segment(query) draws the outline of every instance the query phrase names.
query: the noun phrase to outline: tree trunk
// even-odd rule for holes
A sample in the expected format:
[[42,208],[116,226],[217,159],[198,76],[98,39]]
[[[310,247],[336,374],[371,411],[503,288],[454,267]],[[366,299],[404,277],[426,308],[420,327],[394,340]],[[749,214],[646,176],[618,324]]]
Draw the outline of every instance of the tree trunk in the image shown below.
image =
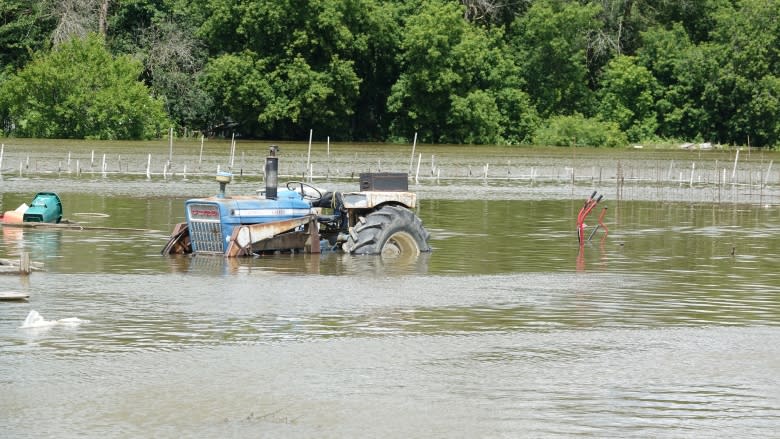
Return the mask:
[[100,5],[98,25],[98,31],[105,39],[107,30],[107,20],[108,12],[109,0],[102,0]]

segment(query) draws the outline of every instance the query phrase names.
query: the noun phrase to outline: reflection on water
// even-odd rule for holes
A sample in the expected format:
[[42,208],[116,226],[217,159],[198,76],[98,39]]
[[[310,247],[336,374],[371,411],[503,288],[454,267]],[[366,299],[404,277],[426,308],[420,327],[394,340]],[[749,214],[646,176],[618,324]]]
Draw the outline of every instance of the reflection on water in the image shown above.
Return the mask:
[[[574,220],[583,200],[512,199],[511,191],[506,199],[422,199],[418,212],[432,235],[433,253],[397,260],[336,254],[287,254],[235,259],[202,255],[162,257],[159,253],[173,225],[183,219],[183,198],[139,198],[78,193],[62,193],[65,215],[88,226],[81,230],[4,228],[0,257],[12,258],[27,250],[46,270],[27,277],[0,276],[0,289],[30,292],[30,303],[0,303],[0,408],[4,437],[48,436],[347,437],[507,437],[656,437],[705,436],[768,437],[774,435],[780,418],[776,372],[780,367],[780,275],[775,268],[780,252],[780,211],[751,206],[605,200],[610,236],[578,246]],[[19,329],[32,309],[51,321],[78,317],[79,326],[58,325],[42,330]],[[3,202],[12,204],[28,195],[5,193]]]
[[431,256],[429,252],[418,255],[408,255],[401,258],[388,258],[368,256],[351,256],[333,252],[318,254],[288,254],[266,255],[244,258],[226,258],[216,255],[173,255],[164,257],[161,264],[168,264],[172,272],[212,275],[229,275],[271,272],[292,274],[351,275],[379,276],[392,275],[426,274],[428,262]]

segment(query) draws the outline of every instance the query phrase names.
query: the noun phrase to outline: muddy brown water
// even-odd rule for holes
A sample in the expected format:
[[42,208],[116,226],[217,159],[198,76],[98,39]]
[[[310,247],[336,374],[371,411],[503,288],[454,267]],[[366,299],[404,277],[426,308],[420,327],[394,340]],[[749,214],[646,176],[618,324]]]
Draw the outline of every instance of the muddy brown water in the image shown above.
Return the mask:
[[[39,191],[56,191],[62,199],[66,218],[86,226],[86,230],[1,229],[0,258],[15,258],[24,251],[45,268],[27,277],[0,275],[0,289],[29,292],[30,302],[0,304],[0,424],[4,437],[673,437],[773,437],[780,428],[780,273],[780,203],[774,155],[742,152],[733,181],[715,181],[732,174],[735,152],[619,152],[535,150],[420,146],[413,160],[410,146],[333,145],[329,155],[320,142],[309,160],[307,144],[282,145],[283,178],[305,178],[306,160],[318,186],[346,190],[355,187],[359,168],[388,171],[424,170],[410,185],[420,196],[419,215],[432,234],[430,254],[398,260],[330,254],[276,256],[230,260],[217,257],[164,257],[158,254],[174,224],[182,220],[184,199],[212,194],[218,189],[208,168],[229,166],[227,144],[207,145],[201,173],[182,174],[198,168],[199,142],[191,142],[189,152],[175,151],[173,175],[159,172],[168,155],[167,143],[106,145],[107,156],[123,155],[124,170],[103,174],[101,143],[6,143],[0,193],[3,210],[13,209]],[[577,244],[573,219],[592,190],[603,192],[608,236],[599,231],[581,250]],[[245,160],[228,191],[250,193],[262,186],[261,163],[265,146],[257,144]],[[82,323],[20,329],[32,309],[49,321],[78,317]],[[81,167],[96,150],[93,170],[67,171],[67,148]],[[147,151],[156,148],[157,171],[146,177]]]

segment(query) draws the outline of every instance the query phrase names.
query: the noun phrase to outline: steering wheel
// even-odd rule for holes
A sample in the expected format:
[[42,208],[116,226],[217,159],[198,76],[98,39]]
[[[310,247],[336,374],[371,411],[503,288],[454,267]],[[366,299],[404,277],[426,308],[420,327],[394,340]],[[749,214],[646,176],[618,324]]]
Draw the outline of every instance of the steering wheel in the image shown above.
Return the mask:
[[286,183],[287,189],[293,191],[298,191],[298,188],[295,186],[299,186],[300,192],[303,199],[311,201],[317,201],[321,199],[322,195],[321,191],[312,185],[301,181],[290,181]]

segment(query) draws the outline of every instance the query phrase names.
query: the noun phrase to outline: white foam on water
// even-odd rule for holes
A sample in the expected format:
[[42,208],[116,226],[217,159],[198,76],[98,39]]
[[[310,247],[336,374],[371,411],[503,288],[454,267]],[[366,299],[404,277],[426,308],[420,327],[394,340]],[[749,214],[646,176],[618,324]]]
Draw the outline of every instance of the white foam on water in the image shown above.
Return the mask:
[[59,320],[46,320],[41,314],[34,310],[31,309],[20,329],[39,328],[44,328],[54,326],[59,324],[69,326],[76,326],[83,323],[87,323],[90,321],[74,317],[61,319]]

